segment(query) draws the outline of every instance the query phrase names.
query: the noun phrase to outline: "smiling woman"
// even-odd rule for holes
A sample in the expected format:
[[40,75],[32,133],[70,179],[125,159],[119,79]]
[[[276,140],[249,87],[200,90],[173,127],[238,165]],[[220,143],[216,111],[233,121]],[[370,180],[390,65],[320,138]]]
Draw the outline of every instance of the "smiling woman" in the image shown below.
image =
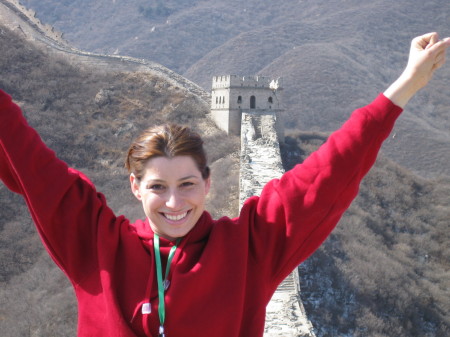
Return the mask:
[[131,223],[124,216],[116,216],[108,206],[104,197],[84,174],[66,165],[41,140],[35,130],[28,125],[19,108],[6,93],[0,91],[0,178],[10,190],[23,195],[46,249],[73,284],[78,300],[78,335],[88,337],[97,336],[120,337],[153,336],[183,337],[254,337],[263,335],[266,307],[277,287],[288,274],[315,251],[331,232],[358,192],[359,184],[374,163],[383,141],[387,138],[404,106],[413,95],[430,80],[434,72],[445,63],[445,49],[450,46],[450,39],[440,40],[435,32],[413,39],[408,65],[402,75],[370,104],[355,111],[344,125],[330,136],[327,142],[301,164],[266,185],[260,196],[250,197],[244,204],[238,217],[231,219],[225,216],[215,221],[203,207],[210,186],[210,174],[201,137],[186,127],[167,125],[148,129],[130,146],[126,162],[130,175],[131,190],[143,207],[147,218]]

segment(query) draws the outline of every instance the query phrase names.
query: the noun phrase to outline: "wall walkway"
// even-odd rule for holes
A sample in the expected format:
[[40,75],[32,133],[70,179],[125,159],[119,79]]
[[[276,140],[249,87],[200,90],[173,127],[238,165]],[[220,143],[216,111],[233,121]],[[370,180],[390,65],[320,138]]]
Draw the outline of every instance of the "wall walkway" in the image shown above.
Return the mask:
[[[241,207],[245,199],[253,195],[259,195],[264,185],[271,179],[280,177],[284,171],[281,158],[279,143],[275,127],[276,118],[275,114],[255,115],[247,113],[242,113],[241,134],[240,183],[240,194],[239,198]],[[307,318],[303,306],[299,297],[300,291],[298,270],[296,269],[285,279],[276,291],[266,309],[265,337],[315,337],[312,324]]]

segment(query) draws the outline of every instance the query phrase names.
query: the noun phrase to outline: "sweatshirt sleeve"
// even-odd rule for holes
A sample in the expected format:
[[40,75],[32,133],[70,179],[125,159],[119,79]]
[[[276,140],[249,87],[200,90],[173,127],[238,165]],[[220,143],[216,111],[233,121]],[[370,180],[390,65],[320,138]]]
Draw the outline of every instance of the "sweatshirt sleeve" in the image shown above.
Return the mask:
[[381,93],[371,104],[356,110],[340,129],[331,134],[327,141],[303,162],[284,174],[280,179],[273,180],[266,185],[259,197],[251,197],[242,208],[241,216],[248,217],[251,232],[252,252],[262,269],[274,278],[275,283],[281,282],[294,268],[312,254],[328,236],[358,193],[360,182],[374,163],[383,142],[392,130],[395,121],[402,111]]
[[115,218],[113,213],[106,205],[103,195],[97,193],[92,183],[81,173],[69,167],[55,156],[55,153],[44,144],[35,130],[28,125],[19,108],[8,95],[0,91],[0,178],[9,189],[22,195],[26,202],[43,242],[53,259],[75,284],[95,267],[96,269],[97,257],[96,245],[99,222],[111,227]]

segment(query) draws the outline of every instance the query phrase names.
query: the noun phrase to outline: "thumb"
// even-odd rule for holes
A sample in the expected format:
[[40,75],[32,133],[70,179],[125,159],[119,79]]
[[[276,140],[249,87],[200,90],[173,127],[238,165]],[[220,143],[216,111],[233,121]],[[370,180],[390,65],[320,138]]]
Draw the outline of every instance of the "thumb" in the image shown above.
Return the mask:
[[442,40],[439,40],[435,43],[433,45],[429,44],[426,48],[431,53],[435,53],[436,55],[440,53],[445,53],[446,50],[449,46],[450,48],[450,39],[449,37]]

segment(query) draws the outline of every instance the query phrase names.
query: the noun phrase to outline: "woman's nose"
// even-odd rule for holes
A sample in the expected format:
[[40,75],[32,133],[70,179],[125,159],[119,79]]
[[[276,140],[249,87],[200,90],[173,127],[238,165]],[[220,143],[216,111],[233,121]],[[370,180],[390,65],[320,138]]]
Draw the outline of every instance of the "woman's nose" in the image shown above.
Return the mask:
[[181,196],[175,191],[170,191],[166,201],[166,207],[168,207],[172,209],[179,209],[183,202]]

